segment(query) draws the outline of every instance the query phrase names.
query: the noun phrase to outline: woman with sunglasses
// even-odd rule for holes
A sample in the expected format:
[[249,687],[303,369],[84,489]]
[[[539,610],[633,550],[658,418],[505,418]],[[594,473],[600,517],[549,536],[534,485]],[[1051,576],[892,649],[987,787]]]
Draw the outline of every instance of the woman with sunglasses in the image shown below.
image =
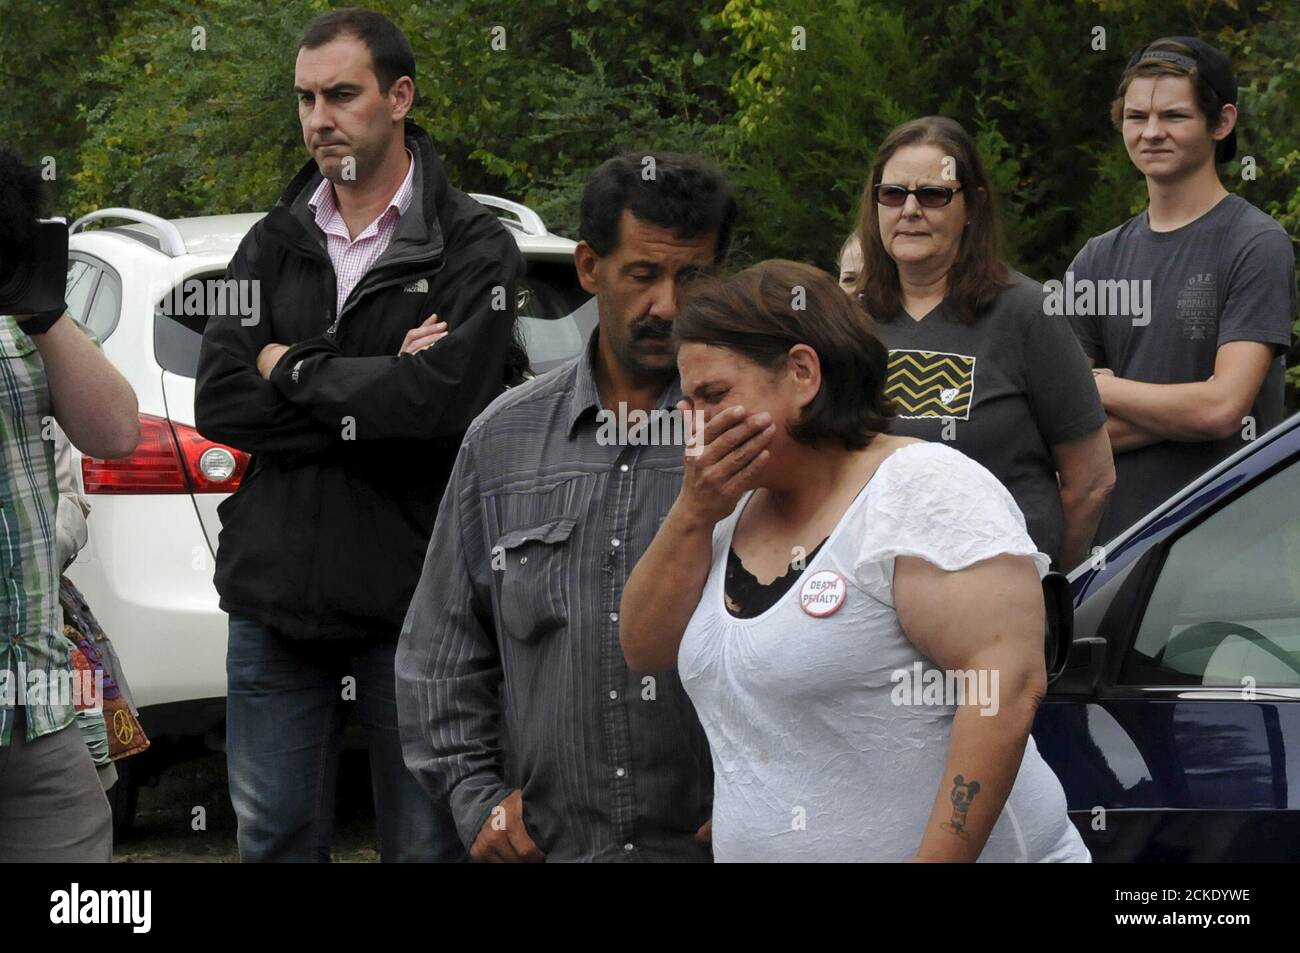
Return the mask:
[[878,324],[878,334],[890,351],[887,393],[898,406],[897,434],[948,443],[988,468],[1007,488],[1025,516],[1030,537],[1058,568],[1068,570],[1084,560],[1115,476],[1104,411],[1084,355],[1066,320],[1044,314],[1042,285],[1010,269],[1002,257],[1000,227],[993,193],[973,140],[958,122],[944,117],[924,117],[896,127],[879,146],[863,196],[858,229],[864,261],[853,291]]

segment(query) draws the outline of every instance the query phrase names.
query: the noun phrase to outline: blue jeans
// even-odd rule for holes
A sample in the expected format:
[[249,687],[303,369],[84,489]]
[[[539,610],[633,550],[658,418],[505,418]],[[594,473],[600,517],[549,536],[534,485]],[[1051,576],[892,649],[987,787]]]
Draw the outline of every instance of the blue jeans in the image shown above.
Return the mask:
[[227,662],[227,756],[230,794],[238,823],[238,845],[242,861],[329,861],[339,756],[349,710],[354,707],[367,733],[381,861],[389,862],[457,861],[467,859],[447,803],[432,800],[404,765],[397,725],[394,665],[396,643],[339,644],[326,641],[301,642],[287,638],[251,619],[230,617]]

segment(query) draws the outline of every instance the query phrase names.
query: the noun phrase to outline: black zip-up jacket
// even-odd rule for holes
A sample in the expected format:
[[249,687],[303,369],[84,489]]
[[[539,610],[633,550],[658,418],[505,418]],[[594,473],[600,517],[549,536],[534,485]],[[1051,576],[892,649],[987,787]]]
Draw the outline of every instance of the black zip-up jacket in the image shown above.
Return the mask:
[[[255,317],[209,315],[199,363],[195,401],[196,427],[206,437],[253,454],[240,488],[218,508],[222,523],[215,580],[223,611],[260,621],[290,637],[396,639],[419,575],[443,490],[467,425],[503,388],[503,370],[513,337],[517,281],[524,267],[516,242],[492,212],[450,185],[428,134],[408,121],[405,140],[415,162],[412,199],[388,246],[336,313],[336,282],[325,239],[307,203],[322,179],[313,160],[293,179],[275,208],[249,231],[229,265],[226,278],[260,281],[259,310]],[[405,334],[436,312],[448,325],[448,336],[418,354],[397,356]],[[261,349],[271,342],[290,345],[266,381],[255,367]]]

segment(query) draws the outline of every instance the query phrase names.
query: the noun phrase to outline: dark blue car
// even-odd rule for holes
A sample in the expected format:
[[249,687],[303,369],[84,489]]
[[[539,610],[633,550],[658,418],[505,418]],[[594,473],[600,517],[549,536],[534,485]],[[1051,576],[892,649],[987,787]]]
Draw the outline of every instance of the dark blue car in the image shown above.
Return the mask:
[[1032,735],[1064,786],[1071,815],[1097,861],[1300,861],[1300,417],[1298,413],[1206,474],[1107,546],[1106,558],[1078,568],[1069,578],[1074,605],[1073,635],[1060,649],[1047,699],[1040,708]]

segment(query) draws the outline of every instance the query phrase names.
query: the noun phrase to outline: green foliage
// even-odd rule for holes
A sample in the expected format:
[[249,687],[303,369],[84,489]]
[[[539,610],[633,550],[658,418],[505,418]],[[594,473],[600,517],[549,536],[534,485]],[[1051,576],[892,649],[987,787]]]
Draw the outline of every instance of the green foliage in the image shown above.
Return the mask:
[[[422,4],[377,0],[370,5],[394,19],[411,38],[418,66],[415,118],[430,130],[455,180],[466,189],[498,192],[533,204],[557,232],[575,234],[580,189],[594,167],[619,150],[678,149],[711,155],[734,176],[743,210],[734,252],[736,264],[777,256],[807,259],[828,268],[851,225],[875,147],[890,128],[912,117],[938,113],[958,118],[976,136],[1000,197],[1012,263],[1035,278],[1061,273],[1087,237],[1113,227],[1145,205],[1145,189],[1109,120],[1109,100],[1129,52],[1156,36],[1191,32],[1212,39],[1232,57],[1242,83],[1240,157],[1255,163],[1234,162],[1222,170],[1228,186],[1275,216],[1300,242],[1300,7],[1289,0],[1051,0],[1040,5],[986,0],[716,0],[703,6],[685,0],[438,0]],[[129,204],[169,217],[267,208],[305,157],[291,89],[295,38],[310,17],[334,5],[321,0],[0,0],[0,124],[7,142],[34,159],[57,158],[56,206],[72,216],[104,205]],[[196,27],[205,29],[204,49],[195,49]]]
[[196,12],[189,4],[137,3],[122,17],[120,30],[93,70],[92,78],[107,91],[96,103],[83,107],[88,134],[68,201],[75,214],[104,205],[129,205],[171,216],[255,210],[273,204],[287,176],[305,160],[292,89],[292,43],[303,25],[321,6],[296,0],[287,3],[214,0]]
[[430,129],[444,156],[470,189],[504,191],[535,206],[553,228],[573,235],[577,228],[577,207],[583,182],[597,164],[624,149],[674,149],[709,153],[716,129],[728,119],[729,105],[724,89],[726,70],[691,2],[605,4],[596,0],[563,0],[526,4],[511,0],[478,2],[449,2],[413,9],[396,18],[411,38],[420,65],[422,101],[415,116]]
[[[735,38],[738,55],[730,89],[738,104],[737,120],[726,130],[726,155],[745,192],[747,210],[758,212],[748,251],[757,258],[794,252],[828,267],[856,217],[856,205],[876,146],[890,128],[917,115],[943,114],[960,120],[976,137],[1002,204],[1010,259],[1029,274],[1042,277],[1061,272],[1087,236],[1116,225],[1143,205],[1145,189],[1109,122],[1109,98],[1130,52],[1147,39],[1195,29],[1187,9],[1153,4],[1119,7],[1086,3],[1011,4],[989,0],[956,0],[942,3],[907,0],[842,0],[813,6],[801,0],[728,0],[719,19]],[[802,28],[807,48],[797,49],[791,34]],[[1105,27],[1105,49],[1098,49],[1094,27]]]
[[[1240,181],[1233,189],[1280,221],[1290,234],[1294,245],[1300,244],[1300,107],[1300,6],[1288,2],[1263,4],[1259,12],[1270,20],[1267,28],[1243,27],[1225,30],[1220,36],[1223,48],[1236,64],[1241,92],[1242,128],[1238,135],[1238,156],[1231,169]],[[1296,343],[1288,361],[1288,381],[1294,393],[1300,389],[1300,342]],[[1255,158],[1254,179],[1242,179],[1244,157]],[[1300,317],[1293,328],[1300,338]]]
[[65,186],[80,165],[87,130],[79,107],[99,100],[106,92],[89,73],[97,58],[117,34],[119,13],[129,5],[128,0],[100,0],[91,4],[81,0],[0,0],[0,136],[5,144],[35,163],[52,157],[54,178],[50,185],[54,211],[63,210]]
[[[512,0],[446,0],[432,4],[371,3],[401,26],[412,41],[417,63],[415,119],[428,127],[459,183],[467,189],[502,191],[535,204],[564,231],[576,231],[577,197],[589,171],[619,148],[708,150],[730,111],[725,86],[726,69],[689,2],[619,5],[567,0],[525,4]],[[306,159],[291,92],[295,40],[308,19],[330,6],[313,0],[216,0],[202,4],[143,1],[120,5],[111,35],[100,35],[93,50],[83,43],[74,71],[49,85],[88,92],[65,101],[63,112],[77,124],[64,138],[76,147],[71,186],[62,188],[61,205],[73,215],[110,204],[137,206],[167,216],[251,210],[273,204],[287,177]],[[37,121],[34,107],[29,122],[13,124],[54,132],[49,114]]]
[[[801,0],[727,0],[718,21],[731,35],[735,64],[729,89],[737,104],[736,119],[722,130],[724,157],[739,186],[746,220],[737,236],[742,262],[778,256],[804,258],[832,270],[839,247],[856,222],[861,191],[877,145],[890,128],[910,118],[940,113],[959,120],[975,135],[1001,204],[1010,261],[1039,280],[1062,273],[1087,238],[1114,227],[1146,206],[1145,184],[1130,162],[1108,114],[1116,84],[1131,52],[1159,35],[1201,34],[1226,50],[1240,75],[1243,118],[1238,156],[1255,155],[1258,172],[1256,180],[1242,180],[1240,161],[1221,168],[1225,184],[1276,217],[1300,241],[1300,53],[1300,8],[1291,3],[1123,3],[1104,0],[1074,3],[1016,4],[987,0],[841,0],[813,5]],[[1290,380],[1300,384],[1300,368],[1291,367]]]
[[[738,108],[736,121],[724,131],[724,154],[742,197],[743,218],[738,230],[736,256],[740,263],[772,257],[805,259],[829,266],[852,222],[871,148],[894,125],[915,115],[908,107],[940,81],[932,62],[909,49],[906,13],[883,5],[840,2],[813,7],[783,0],[729,0],[719,16],[719,24],[731,32],[738,55],[730,87]],[[861,41],[874,38],[869,48]]]

